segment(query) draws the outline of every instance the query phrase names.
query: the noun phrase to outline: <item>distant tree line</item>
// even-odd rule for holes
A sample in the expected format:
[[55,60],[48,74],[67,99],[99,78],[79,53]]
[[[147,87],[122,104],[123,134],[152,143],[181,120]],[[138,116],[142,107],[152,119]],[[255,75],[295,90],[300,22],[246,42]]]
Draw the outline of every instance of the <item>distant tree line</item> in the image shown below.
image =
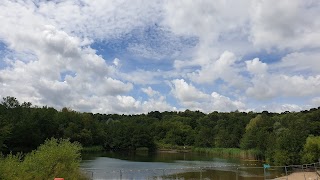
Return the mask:
[[162,112],[154,111],[147,114],[132,115],[80,113],[64,107],[61,111],[48,107],[36,107],[28,102],[20,103],[15,97],[5,97],[0,104],[0,147],[2,151],[31,150],[43,143],[47,138],[69,138],[72,142],[76,141],[85,146],[101,145],[107,150],[134,150],[140,147],[146,147],[153,150],[162,145],[175,146],[186,146],[216,148],[230,148],[253,149],[259,152],[261,158],[275,164],[292,164],[315,161],[319,158],[320,142],[320,108],[297,112],[272,113],[265,111],[260,113],[248,112],[234,112],[226,113],[214,112],[206,114],[199,111],[169,112]]

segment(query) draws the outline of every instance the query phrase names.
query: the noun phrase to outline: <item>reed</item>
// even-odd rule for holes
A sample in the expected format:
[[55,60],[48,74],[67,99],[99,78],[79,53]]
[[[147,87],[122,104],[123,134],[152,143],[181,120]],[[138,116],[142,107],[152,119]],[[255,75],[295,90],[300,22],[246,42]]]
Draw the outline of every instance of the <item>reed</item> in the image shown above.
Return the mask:
[[202,153],[214,155],[225,157],[234,157],[243,159],[256,160],[260,159],[261,153],[258,151],[253,149],[251,150],[244,150],[237,148],[204,148],[196,147],[192,149],[192,151],[198,153]]

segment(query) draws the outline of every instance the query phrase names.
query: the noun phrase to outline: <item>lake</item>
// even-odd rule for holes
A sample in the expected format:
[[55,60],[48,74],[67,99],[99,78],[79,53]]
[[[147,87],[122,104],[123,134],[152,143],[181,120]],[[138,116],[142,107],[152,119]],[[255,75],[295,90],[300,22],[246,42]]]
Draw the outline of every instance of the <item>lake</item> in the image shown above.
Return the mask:
[[[242,179],[244,180],[263,179],[264,175],[263,166],[261,162],[257,161],[248,161],[235,158],[223,158],[205,154],[189,153],[174,153],[166,152],[150,153],[146,152],[128,153],[123,153],[108,152],[104,153],[83,154],[81,168],[85,171],[87,175],[93,179],[216,179],[227,180]],[[280,176],[281,171],[273,174],[273,176]]]

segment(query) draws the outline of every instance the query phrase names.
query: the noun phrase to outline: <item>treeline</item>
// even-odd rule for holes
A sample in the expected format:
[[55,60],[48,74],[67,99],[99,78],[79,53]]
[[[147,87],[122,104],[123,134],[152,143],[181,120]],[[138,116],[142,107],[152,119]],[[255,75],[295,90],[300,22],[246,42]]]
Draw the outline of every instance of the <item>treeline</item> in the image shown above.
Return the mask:
[[183,146],[214,148],[230,148],[253,149],[258,152],[261,158],[275,164],[295,164],[310,161],[316,161],[320,150],[320,139],[316,137],[320,135],[320,108],[307,111],[298,112],[270,113],[266,111],[260,113],[248,112],[237,112],[224,113],[214,112],[207,114],[198,111],[170,112],[162,112],[154,111],[147,114],[133,115],[103,114],[81,113],[65,108],[59,111],[50,107],[34,107],[31,103],[25,102],[21,104],[15,97],[5,97],[0,105],[0,146],[3,151],[28,150],[34,149],[48,138],[68,138],[72,141],[78,141],[84,146],[92,146],[99,145],[108,150],[134,150],[140,147],[146,147],[152,150],[160,147]]

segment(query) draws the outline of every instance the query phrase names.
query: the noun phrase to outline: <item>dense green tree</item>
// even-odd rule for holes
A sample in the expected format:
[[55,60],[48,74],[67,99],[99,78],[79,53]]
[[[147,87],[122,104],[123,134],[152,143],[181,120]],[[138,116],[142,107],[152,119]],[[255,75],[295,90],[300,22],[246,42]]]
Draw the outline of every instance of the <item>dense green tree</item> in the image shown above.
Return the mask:
[[320,136],[309,136],[306,140],[306,142],[304,146],[302,160],[303,163],[310,163],[317,162],[320,156]]

